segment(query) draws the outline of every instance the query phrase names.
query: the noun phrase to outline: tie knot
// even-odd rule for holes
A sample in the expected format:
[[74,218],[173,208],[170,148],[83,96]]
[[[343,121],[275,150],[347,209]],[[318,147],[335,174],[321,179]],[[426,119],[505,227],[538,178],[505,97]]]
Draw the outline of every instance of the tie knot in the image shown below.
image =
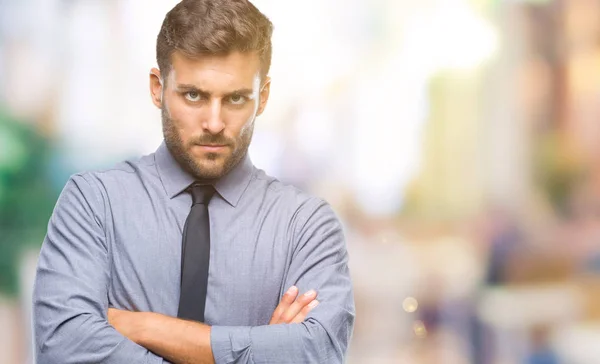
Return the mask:
[[190,188],[191,193],[192,197],[193,205],[200,204],[207,205],[214,194],[215,190],[213,186],[209,185],[193,184]]

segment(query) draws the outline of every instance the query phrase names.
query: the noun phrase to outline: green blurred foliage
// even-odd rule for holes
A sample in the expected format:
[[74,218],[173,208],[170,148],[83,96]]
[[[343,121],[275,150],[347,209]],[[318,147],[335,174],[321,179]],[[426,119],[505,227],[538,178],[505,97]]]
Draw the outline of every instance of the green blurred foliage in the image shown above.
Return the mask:
[[26,247],[39,247],[43,240],[49,218],[58,195],[51,183],[49,174],[50,144],[45,138],[35,131],[31,125],[15,119],[0,107],[0,292],[11,296],[18,292],[18,273],[20,256]]

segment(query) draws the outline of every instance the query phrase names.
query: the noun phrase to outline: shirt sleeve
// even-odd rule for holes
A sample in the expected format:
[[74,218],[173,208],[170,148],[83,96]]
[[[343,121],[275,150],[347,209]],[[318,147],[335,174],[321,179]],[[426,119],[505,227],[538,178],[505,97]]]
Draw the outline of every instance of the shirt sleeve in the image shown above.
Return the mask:
[[52,364],[87,363],[163,363],[163,359],[157,356],[118,333],[107,321],[108,297],[108,289],[110,281],[110,264],[109,253],[102,224],[104,220],[104,204],[99,191],[94,189],[82,175],[75,175],[68,181],[59,198],[49,223],[47,234],[42,246],[38,264],[33,295],[33,315],[36,359],[38,363]]
[[355,311],[353,293],[348,267],[348,255],[342,227],[337,217],[328,204],[320,200],[318,202],[304,206],[297,215],[293,224],[295,233],[294,238],[296,245],[284,287],[296,285],[301,293],[313,288],[317,291],[320,304],[311,311],[303,323],[245,327],[213,326],[211,330],[211,345],[215,363],[343,363],[354,326]]

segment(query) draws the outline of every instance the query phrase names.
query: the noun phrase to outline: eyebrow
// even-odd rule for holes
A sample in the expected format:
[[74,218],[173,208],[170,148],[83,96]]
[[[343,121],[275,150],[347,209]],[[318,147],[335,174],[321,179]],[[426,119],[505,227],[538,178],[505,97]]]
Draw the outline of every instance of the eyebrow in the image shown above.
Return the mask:
[[[209,96],[212,94],[208,91],[204,90],[194,85],[190,84],[177,84],[176,90],[180,92],[188,92],[193,91],[198,93],[204,96]],[[240,89],[234,90],[225,94],[224,96],[230,96],[235,95],[248,96],[252,95],[254,91],[248,88],[244,88]]]

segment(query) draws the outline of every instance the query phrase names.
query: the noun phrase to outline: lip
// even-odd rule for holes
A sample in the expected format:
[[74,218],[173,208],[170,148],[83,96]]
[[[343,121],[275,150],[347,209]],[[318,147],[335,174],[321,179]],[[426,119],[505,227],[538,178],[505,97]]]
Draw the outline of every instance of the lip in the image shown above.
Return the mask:
[[222,150],[226,148],[226,145],[198,145],[198,147],[199,147],[206,151],[211,152],[217,152]]

